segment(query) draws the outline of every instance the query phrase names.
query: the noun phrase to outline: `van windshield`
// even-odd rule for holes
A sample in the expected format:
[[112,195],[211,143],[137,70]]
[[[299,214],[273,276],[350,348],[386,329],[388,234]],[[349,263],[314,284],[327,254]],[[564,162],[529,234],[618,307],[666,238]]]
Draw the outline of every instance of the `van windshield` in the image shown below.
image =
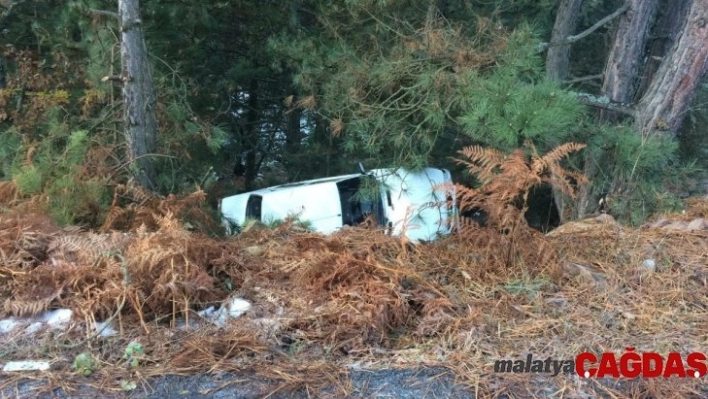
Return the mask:
[[363,179],[371,179],[372,181],[366,183],[371,183],[376,181],[371,177],[364,176],[345,180],[337,183],[341,203],[342,215],[342,225],[356,226],[364,222],[368,215],[373,215],[378,225],[382,226],[386,225],[386,222],[383,210],[383,203],[380,195],[364,195],[360,193],[363,183]]
[[248,199],[246,209],[246,219],[251,219],[260,221],[262,214],[262,196],[258,195],[251,195]]

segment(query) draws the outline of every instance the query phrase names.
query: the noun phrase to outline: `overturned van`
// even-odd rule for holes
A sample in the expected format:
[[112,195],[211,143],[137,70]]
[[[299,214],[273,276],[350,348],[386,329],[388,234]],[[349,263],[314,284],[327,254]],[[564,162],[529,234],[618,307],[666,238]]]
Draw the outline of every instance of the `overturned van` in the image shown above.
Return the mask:
[[[246,220],[272,221],[295,217],[308,223],[315,231],[328,235],[347,225],[353,226],[363,222],[368,215],[373,215],[379,225],[388,228],[395,235],[403,234],[413,242],[435,240],[440,234],[450,234],[453,219],[457,212],[454,203],[455,193],[449,171],[443,169],[427,168],[417,172],[400,169],[377,169],[364,173],[338,176],[285,184],[223,198],[218,205],[226,225],[243,225]],[[373,186],[375,194],[362,196],[360,188]]]

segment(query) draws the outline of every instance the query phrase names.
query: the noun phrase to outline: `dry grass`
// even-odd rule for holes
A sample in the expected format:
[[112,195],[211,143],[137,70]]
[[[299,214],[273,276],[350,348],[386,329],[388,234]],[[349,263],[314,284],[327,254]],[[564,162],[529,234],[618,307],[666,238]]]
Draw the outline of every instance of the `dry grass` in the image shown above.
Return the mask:
[[[628,346],[659,353],[701,351],[706,345],[708,289],[708,235],[706,231],[674,232],[657,229],[628,229],[609,224],[569,227],[547,238],[522,226],[512,235],[481,229],[466,229],[464,234],[416,247],[376,230],[355,227],[327,237],[301,231],[287,224],[274,229],[253,229],[237,237],[217,239],[186,230],[176,216],[179,198],[151,199],[115,210],[111,221],[127,230],[119,233],[108,226],[101,233],[59,228],[41,214],[0,213],[0,298],[5,315],[35,314],[47,308],[71,307],[80,321],[103,320],[118,311],[119,337],[87,340],[86,344],[66,351],[62,345],[79,342],[91,334],[79,322],[66,333],[47,333],[38,337],[6,336],[3,359],[53,358],[52,382],[67,384],[72,359],[83,350],[101,359],[102,367],[91,381],[102,388],[118,390],[120,378],[142,381],[153,375],[249,370],[282,382],[281,391],[305,387],[312,393],[334,383],[344,396],[351,388],[345,372],[352,364],[374,368],[440,365],[456,370],[461,382],[475,388],[482,398],[510,394],[521,397],[565,396],[666,397],[696,394],[700,382],[685,380],[639,380],[628,383],[581,381],[572,376],[493,374],[494,360],[524,358],[527,352],[542,358],[572,359],[581,351],[621,353]],[[190,323],[200,320],[194,312],[238,294],[253,304],[252,310],[223,329],[203,323],[190,328],[174,328],[185,319]],[[138,370],[131,370],[120,357],[131,339],[143,343],[147,355]],[[644,270],[640,264],[649,257],[657,262],[655,271]]]

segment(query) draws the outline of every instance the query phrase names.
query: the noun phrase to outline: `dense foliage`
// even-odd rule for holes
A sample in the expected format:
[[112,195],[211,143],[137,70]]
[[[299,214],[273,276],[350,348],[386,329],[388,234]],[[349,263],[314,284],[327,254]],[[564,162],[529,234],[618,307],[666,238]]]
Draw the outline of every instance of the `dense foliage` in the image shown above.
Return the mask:
[[[405,166],[415,168],[431,165],[460,170],[452,158],[465,146],[480,145],[511,153],[529,140],[542,153],[569,141],[587,144],[586,150],[570,158],[566,167],[589,175],[586,200],[603,192],[614,193],[616,210],[625,220],[640,221],[652,212],[676,205],[676,197],[665,193],[668,184],[675,195],[700,193],[702,184],[696,184],[688,191],[682,186],[691,157],[700,157],[700,153],[680,152],[678,138],[670,135],[640,136],[625,118],[597,118],[598,110],[575,100],[577,90],[602,95],[594,78],[564,82],[551,81],[545,77],[543,43],[549,41],[555,16],[555,1],[478,2],[446,1],[351,0],[340,2],[313,0],[284,1],[180,2],[144,1],[141,7],[158,99],[159,147],[154,157],[159,172],[158,189],[163,194],[207,189],[210,199],[263,185],[354,171],[359,160],[367,167]],[[115,187],[131,179],[123,142],[121,117],[119,32],[115,1],[3,0],[0,4],[0,179],[14,180],[23,195],[43,195],[51,212],[61,223],[102,224]],[[602,73],[613,33],[612,22],[585,37],[572,54],[572,73],[575,78]],[[586,29],[618,7],[618,1],[586,1],[579,16],[579,29]],[[695,123],[686,123],[682,137],[691,141],[682,148],[705,148],[704,134],[696,134]],[[699,106],[690,113],[689,121],[703,120],[707,112]],[[473,185],[466,174],[457,174],[456,180]]]

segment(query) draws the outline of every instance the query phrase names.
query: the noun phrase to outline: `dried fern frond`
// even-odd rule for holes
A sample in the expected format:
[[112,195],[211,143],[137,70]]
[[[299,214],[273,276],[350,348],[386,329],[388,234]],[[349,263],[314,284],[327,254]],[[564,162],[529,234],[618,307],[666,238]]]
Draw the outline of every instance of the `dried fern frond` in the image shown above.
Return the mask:
[[571,153],[579,151],[585,148],[585,144],[569,142],[558,146],[553,149],[540,158],[532,144],[527,143],[527,147],[531,147],[534,151],[533,160],[533,171],[537,174],[541,174],[545,169],[549,169],[553,166],[558,167],[561,161],[569,156]]
[[7,206],[11,205],[17,201],[19,195],[16,184],[11,181],[0,181],[0,205]]
[[[525,246],[520,241],[529,229],[524,215],[527,208],[528,195],[534,186],[546,183],[573,197],[577,185],[586,183],[586,179],[581,174],[563,169],[561,162],[572,153],[583,149],[586,145],[575,143],[568,143],[558,146],[543,156],[539,155],[534,146],[528,141],[526,145],[532,155],[528,156],[524,150],[518,149],[509,154],[505,154],[495,149],[473,146],[467,147],[459,152],[464,158],[456,159],[458,163],[466,166],[469,174],[474,176],[482,183],[475,189],[457,185],[456,189],[459,208],[462,212],[481,209],[487,217],[487,224],[492,230],[501,235],[500,240],[504,242],[506,263],[510,264],[516,250]],[[461,236],[473,239],[477,233],[461,218],[458,230]],[[538,256],[533,257],[544,259],[546,255]]]
[[4,312],[16,317],[26,317],[35,316],[43,312],[49,308],[50,300],[41,300],[6,300],[3,307]]
[[82,234],[65,234],[54,239],[49,245],[47,253],[54,261],[62,261],[71,263],[76,262],[84,266],[92,266],[97,264],[99,260],[109,254],[121,253],[125,249],[127,242],[130,238],[120,234],[107,234],[86,233]]
[[558,146],[543,156],[539,156],[532,144],[526,143],[532,153],[530,160],[521,149],[516,150],[507,156],[496,149],[485,148],[480,146],[472,146],[464,148],[459,153],[468,159],[458,159],[457,162],[466,166],[470,174],[478,178],[482,186],[474,190],[458,187],[458,193],[462,200],[461,209],[465,211],[467,205],[484,206],[493,209],[485,209],[491,214],[499,214],[501,210],[507,211],[506,205],[519,199],[525,200],[530,188],[545,182],[572,195],[574,191],[572,183],[579,184],[585,183],[586,179],[578,173],[566,170],[559,163],[570,154],[584,148],[585,144],[569,143]]

